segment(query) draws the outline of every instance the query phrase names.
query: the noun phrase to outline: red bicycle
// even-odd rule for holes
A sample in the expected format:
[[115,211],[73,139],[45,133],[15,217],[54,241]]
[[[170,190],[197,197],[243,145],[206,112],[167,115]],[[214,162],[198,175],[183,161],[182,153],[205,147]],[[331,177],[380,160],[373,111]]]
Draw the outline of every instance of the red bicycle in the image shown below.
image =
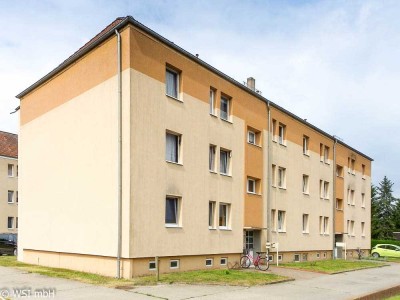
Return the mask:
[[251,254],[247,251],[246,250],[246,255],[242,256],[240,260],[240,266],[243,268],[249,268],[252,262],[255,267],[262,271],[264,271],[268,270],[269,266],[269,259],[267,253],[268,252],[256,252],[257,254],[256,258],[254,259]]

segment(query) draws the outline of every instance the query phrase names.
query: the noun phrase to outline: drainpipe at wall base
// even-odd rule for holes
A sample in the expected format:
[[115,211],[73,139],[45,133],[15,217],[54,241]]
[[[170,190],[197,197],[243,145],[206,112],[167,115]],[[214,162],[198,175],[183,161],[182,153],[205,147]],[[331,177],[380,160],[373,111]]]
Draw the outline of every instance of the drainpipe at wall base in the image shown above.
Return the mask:
[[117,266],[116,278],[121,278],[121,260],[122,238],[122,94],[121,65],[121,36],[118,30],[114,30],[117,36],[117,61],[118,99],[118,162],[118,189],[117,220],[118,224],[117,239]]

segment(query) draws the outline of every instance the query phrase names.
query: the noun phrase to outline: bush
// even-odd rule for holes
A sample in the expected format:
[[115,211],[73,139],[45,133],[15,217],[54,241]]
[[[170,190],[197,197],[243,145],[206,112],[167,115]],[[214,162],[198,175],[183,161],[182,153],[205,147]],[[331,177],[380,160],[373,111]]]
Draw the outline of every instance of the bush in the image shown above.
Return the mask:
[[372,239],[371,242],[371,248],[372,248],[377,244],[391,244],[400,246],[400,241],[398,240],[376,240]]

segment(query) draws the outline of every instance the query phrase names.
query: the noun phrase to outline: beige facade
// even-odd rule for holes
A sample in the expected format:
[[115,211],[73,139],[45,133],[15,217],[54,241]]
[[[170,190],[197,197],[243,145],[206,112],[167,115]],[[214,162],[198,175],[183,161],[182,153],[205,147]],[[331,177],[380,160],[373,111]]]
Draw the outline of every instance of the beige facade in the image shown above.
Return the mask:
[[[325,259],[332,257],[336,240],[345,232],[336,230],[341,224],[337,215],[354,220],[370,236],[370,221],[367,217],[370,207],[370,159],[274,104],[247,87],[231,79],[128,17],[114,21],[93,44],[89,43],[54,71],[20,94],[21,104],[20,152],[21,184],[19,260],[51,266],[75,269],[115,276],[119,237],[121,233],[120,276],[128,277],[153,273],[154,259],[159,256],[161,272],[226,267],[227,263],[238,260],[243,250],[265,251],[265,242],[278,243],[281,261]],[[362,180],[358,174],[344,178],[343,188],[349,186],[364,194],[366,207],[349,206],[337,213],[335,208],[338,185],[335,175],[336,148],[353,153],[368,171]],[[369,238],[356,235],[345,238],[351,248],[369,249]],[[118,121],[121,120],[121,199],[122,215],[118,215],[119,175]],[[114,29],[121,33],[121,74],[118,73],[118,42]],[[118,114],[118,78],[121,82],[122,115]],[[306,154],[303,145],[303,137],[308,138]],[[277,260],[276,249],[272,249],[271,258]],[[304,191],[304,176],[308,178]]]
[[19,193],[18,188],[18,174],[19,170],[18,163],[18,136],[14,134],[0,131],[0,196],[0,233],[17,233],[19,225],[18,212]]

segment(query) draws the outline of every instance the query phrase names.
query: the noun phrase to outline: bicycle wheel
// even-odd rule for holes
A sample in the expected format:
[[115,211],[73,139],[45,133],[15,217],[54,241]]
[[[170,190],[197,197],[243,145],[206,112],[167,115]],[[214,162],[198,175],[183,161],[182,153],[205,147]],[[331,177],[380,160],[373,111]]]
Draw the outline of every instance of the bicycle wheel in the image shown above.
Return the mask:
[[247,256],[242,256],[240,260],[240,266],[243,268],[249,268],[251,264],[250,258]]
[[268,270],[269,266],[269,262],[267,258],[263,257],[259,259],[257,264],[257,268],[262,271],[264,271]]

